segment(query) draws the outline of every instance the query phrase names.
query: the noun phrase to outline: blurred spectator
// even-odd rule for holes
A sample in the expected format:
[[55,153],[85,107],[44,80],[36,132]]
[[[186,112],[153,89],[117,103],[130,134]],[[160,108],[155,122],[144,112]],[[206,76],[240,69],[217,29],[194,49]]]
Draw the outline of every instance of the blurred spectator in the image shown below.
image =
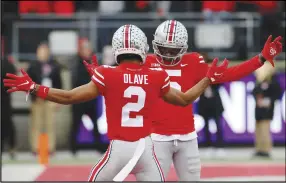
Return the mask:
[[152,9],[152,1],[143,1],[138,0],[134,1],[125,1],[125,8],[126,6],[125,11],[128,12],[150,12]]
[[255,112],[256,125],[255,132],[255,149],[256,151],[255,156],[262,157],[270,157],[270,152],[272,148],[272,139],[270,129],[270,123],[273,117],[274,113],[274,102],[279,99],[282,94],[282,90],[281,89],[278,81],[274,74],[275,72],[274,68],[268,63],[265,63],[261,68],[256,71],[256,75],[257,83],[253,91],[254,96],[256,101]]
[[269,35],[273,35],[273,37],[276,37],[281,35],[282,28],[281,24],[282,14],[279,7],[279,1],[256,1],[257,6],[258,4],[260,14],[261,14],[261,22],[260,28],[261,32],[260,41],[261,46],[263,46],[264,43],[267,39]]
[[75,10],[75,5],[73,1],[69,1],[65,0],[66,1],[50,1],[50,3],[53,3],[53,10],[56,15],[63,16],[70,16],[74,14]]
[[[12,119],[12,115],[11,96],[6,91],[3,84],[1,86],[1,121],[2,125],[1,132],[1,141],[2,147],[1,149],[3,152],[4,148],[5,142],[7,142],[9,147],[8,150],[11,157],[12,158],[14,158],[16,141],[15,127],[13,122]],[[3,79],[7,73],[11,73],[16,74],[16,70],[14,66],[11,62],[9,62],[7,58],[3,58],[3,54],[2,57],[1,62],[2,60],[2,71],[1,75]]]
[[231,12],[233,12],[235,7],[235,1],[203,1],[202,8],[204,19],[206,22],[215,23],[219,23],[221,22],[229,19],[231,15]]
[[98,8],[98,1],[83,1],[77,0],[79,1],[75,1],[76,12],[96,12]]
[[[96,105],[96,99],[83,103],[77,104],[72,105],[72,109],[73,119],[71,129],[70,139],[71,145],[71,151],[75,156],[78,149],[77,142],[77,137],[79,128],[82,120],[82,116],[85,115],[89,116],[93,124],[93,132],[96,143],[100,141],[100,134],[98,130],[97,122]],[[81,39],[79,42],[79,48],[78,55],[75,60],[76,63],[74,65],[72,69],[72,87],[74,88],[88,83],[91,79],[83,63],[83,60],[90,61],[92,57],[93,53],[92,47],[90,42],[86,39]],[[95,145],[97,146],[95,147],[100,150],[100,146]]]
[[[37,153],[38,149],[38,138],[40,134],[44,132],[48,134],[49,140],[49,152],[51,153],[55,152],[56,145],[55,122],[55,116],[56,104],[52,102],[46,101],[42,99],[35,96],[31,96],[32,101],[31,112],[31,119],[32,119],[31,123],[30,134],[32,150],[33,153]],[[60,68],[56,62],[50,55],[49,47],[47,43],[41,43],[37,49],[37,61],[32,63],[28,69],[28,73],[32,79],[34,81],[48,87],[58,88],[62,88],[62,82],[60,72]]]
[[115,59],[112,49],[112,46],[110,45],[108,45],[103,48],[102,59],[102,64],[105,65],[115,66],[117,65]]
[[256,4],[256,1],[236,1],[235,10],[235,11],[240,12],[257,12],[258,10],[258,8]]
[[169,12],[179,12],[181,13],[191,11],[193,6],[193,2],[191,1],[150,1],[149,4],[151,8],[151,11],[157,12],[157,17],[155,18],[160,18],[162,22],[168,19],[172,19],[172,17],[170,17]]
[[[210,85],[204,92],[200,97],[200,99],[198,103],[198,114],[200,114],[204,119],[205,123],[204,132],[206,140],[206,144],[208,148],[213,146],[217,148],[216,155],[219,157],[224,157],[223,144],[223,138],[221,120],[221,116],[224,110],[222,103],[221,98],[219,94],[219,89],[220,85],[216,84],[217,85]],[[216,126],[217,131],[216,134],[216,142],[212,142],[211,138],[211,134],[209,130],[209,121],[210,119],[214,119]],[[213,61],[206,55],[208,54],[203,54],[205,59],[206,63],[210,64]],[[211,154],[214,152],[208,152]]]
[[48,14],[52,12],[52,9],[49,3],[49,1],[18,1],[19,9],[19,13],[22,14],[33,13],[44,14]]
[[174,2],[170,1],[154,1],[155,4],[156,2],[156,10],[158,14],[159,17],[163,17],[167,16],[171,7],[171,4]]
[[54,13],[57,15],[64,16],[68,16],[73,14],[75,10],[74,3],[73,1],[19,1],[19,13],[22,14],[32,13],[43,14],[43,15],[46,14]]
[[192,11],[194,10],[194,1],[152,1],[156,6],[156,10],[158,14],[159,12],[159,16],[163,16],[166,15],[170,12],[180,12],[180,13]]

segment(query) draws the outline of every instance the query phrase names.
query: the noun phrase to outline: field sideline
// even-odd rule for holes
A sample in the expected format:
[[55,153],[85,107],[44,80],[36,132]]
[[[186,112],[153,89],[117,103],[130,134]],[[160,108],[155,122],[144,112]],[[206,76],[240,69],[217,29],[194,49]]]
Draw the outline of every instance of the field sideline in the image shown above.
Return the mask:
[[[202,174],[201,176],[202,180],[214,180],[221,181],[242,180],[279,181],[285,181],[285,148],[275,148],[273,151],[273,158],[270,160],[252,158],[252,148],[232,148],[226,149],[226,155],[223,159],[215,157],[210,157],[208,154],[208,150],[203,148],[200,149],[202,164]],[[2,175],[3,181],[81,181],[86,181],[90,170],[93,164],[100,158],[101,154],[94,151],[81,151],[75,158],[68,151],[61,151],[51,158],[48,166],[39,165],[36,158],[29,153],[21,153],[18,155],[16,160],[10,160],[7,153],[2,154]],[[167,180],[172,181],[177,181],[177,177],[174,168],[172,167],[168,176],[167,175]],[[125,181],[135,181],[135,177],[131,174]],[[15,173],[21,176],[14,176]]]

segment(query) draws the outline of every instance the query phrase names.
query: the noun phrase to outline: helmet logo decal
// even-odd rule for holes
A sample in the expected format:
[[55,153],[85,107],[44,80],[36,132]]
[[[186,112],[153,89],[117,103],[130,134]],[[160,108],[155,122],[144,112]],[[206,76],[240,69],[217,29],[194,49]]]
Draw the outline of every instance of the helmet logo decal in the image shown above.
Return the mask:
[[125,25],[124,28],[124,48],[129,48],[130,46],[130,41],[131,33],[130,28],[131,30],[131,25]]
[[176,25],[176,21],[174,20],[170,20],[168,24],[168,29],[167,38],[168,42],[173,42],[174,38],[174,36]]

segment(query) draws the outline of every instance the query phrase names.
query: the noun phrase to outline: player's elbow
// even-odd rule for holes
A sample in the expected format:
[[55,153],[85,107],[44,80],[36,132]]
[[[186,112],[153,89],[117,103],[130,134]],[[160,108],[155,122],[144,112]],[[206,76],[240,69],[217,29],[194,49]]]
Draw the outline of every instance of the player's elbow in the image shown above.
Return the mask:
[[188,106],[188,104],[181,104],[178,106],[184,107]]
[[70,105],[74,103],[72,103],[68,100],[66,100],[60,103],[63,105]]
[[183,100],[180,100],[179,104],[178,102],[179,106],[184,107],[188,106],[189,104],[187,101],[182,99]]
[[191,103],[187,102],[184,102],[182,105],[182,107],[186,107]]
[[188,106],[189,104],[188,100],[183,96],[177,96],[173,103],[174,104],[179,106],[184,107]]

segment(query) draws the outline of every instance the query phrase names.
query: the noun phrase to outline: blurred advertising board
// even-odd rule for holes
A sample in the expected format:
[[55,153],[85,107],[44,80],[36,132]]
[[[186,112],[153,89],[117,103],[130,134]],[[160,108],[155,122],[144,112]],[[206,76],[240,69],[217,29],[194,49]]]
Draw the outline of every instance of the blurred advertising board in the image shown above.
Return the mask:
[[[252,144],[254,140],[255,122],[254,112],[255,106],[254,96],[251,93],[255,85],[255,78],[253,74],[241,79],[241,80],[233,82],[225,83],[220,87],[219,91],[223,104],[225,110],[221,119],[222,120],[223,136],[224,142],[228,144]],[[285,128],[286,124],[285,119],[285,72],[281,73],[277,73],[277,77],[281,86],[283,93],[279,100],[275,102],[274,117],[271,123],[271,132],[274,143],[281,144],[285,144]],[[97,122],[99,130],[102,135],[101,142],[104,143],[108,143],[108,139],[106,135],[107,129],[104,105],[104,98],[99,96],[96,103],[97,107],[98,120]],[[78,132],[78,144],[87,144],[94,143],[95,140],[89,127],[82,122],[82,123]],[[198,99],[194,104],[195,120],[195,124],[199,139],[199,143],[204,143],[205,139],[203,130],[205,123],[202,117],[196,113]],[[212,134],[212,138],[215,139],[216,126],[211,124],[210,125],[210,130]]]

